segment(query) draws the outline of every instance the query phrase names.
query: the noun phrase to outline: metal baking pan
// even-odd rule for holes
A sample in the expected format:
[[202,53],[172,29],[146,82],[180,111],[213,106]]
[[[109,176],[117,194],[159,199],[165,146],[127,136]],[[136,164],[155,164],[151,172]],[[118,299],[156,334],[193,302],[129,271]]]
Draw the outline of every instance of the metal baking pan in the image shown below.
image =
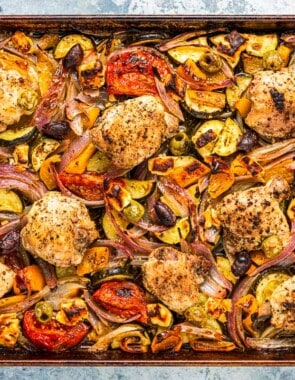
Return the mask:
[[[295,16],[195,16],[191,15],[183,16],[129,16],[125,15],[119,16],[114,15],[96,16],[0,16],[0,32],[20,30],[27,32],[71,32],[78,31],[103,36],[116,31],[132,29],[147,31],[158,29],[175,33],[182,33],[198,29],[209,29],[220,27],[237,28],[241,31],[295,31]],[[0,365],[5,366],[70,366],[158,366],[162,365],[170,366],[295,366],[295,352],[263,352],[247,350],[239,350],[232,352],[219,353],[215,352],[195,352],[186,348],[177,353],[164,352],[157,354],[128,354],[121,351],[109,351],[97,354],[84,351],[79,349],[57,354],[45,352],[30,352],[19,349],[0,349]]]

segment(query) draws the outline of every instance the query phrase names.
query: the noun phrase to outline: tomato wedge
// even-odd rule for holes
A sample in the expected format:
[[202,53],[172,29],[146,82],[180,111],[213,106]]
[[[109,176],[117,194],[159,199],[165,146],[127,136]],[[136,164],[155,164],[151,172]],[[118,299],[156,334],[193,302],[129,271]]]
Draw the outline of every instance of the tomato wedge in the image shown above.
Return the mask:
[[25,312],[23,319],[23,329],[24,333],[30,341],[36,348],[52,352],[59,352],[67,350],[77,345],[86,336],[90,329],[90,326],[83,322],[79,322],[74,326],[66,326],[54,320],[50,320],[49,322],[42,323],[37,320],[34,310],[32,309]]
[[139,96],[148,94],[151,95],[157,94],[157,88],[155,82],[155,75],[158,75],[162,81],[163,81],[172,70],[170,66],[157,50],[149,47],[135,46],[116,51],[110,55],[107,63],[106,74],[106,80],[108,92],[109,94],[122,95]]
[[100,303],[101,303],[104,308],[110,312],[124,318],[130,318],[138,314],[139,314],[137,321],[144,323],[147,323],[147,306],[143,292],[137,285],[130,281],[107,281],[93,294],[93,298]]
[[103,186],[104,176],[99,174],[93,173],[74,174],[63,172],[58,174],[59,179],[65,187],[75,194],[87,200],[92,201],[97,201],[103,199]]

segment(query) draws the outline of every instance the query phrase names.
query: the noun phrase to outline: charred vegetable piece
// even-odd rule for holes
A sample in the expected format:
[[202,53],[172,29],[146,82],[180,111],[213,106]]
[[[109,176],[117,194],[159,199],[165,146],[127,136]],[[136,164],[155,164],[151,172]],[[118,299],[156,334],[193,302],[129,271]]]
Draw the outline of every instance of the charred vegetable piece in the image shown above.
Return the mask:
[[220,120],[210,120],[205,122],[200,126],[192,137],[192,141],[194,144],[195,148],[202,157],[205,158],[213,154],[214,148],[218,140],[220,134],[224,127],[224,122]]
[[172,326],[173,322],[173,315],[171,311],[165,306],[162,304],[158,303],[154,303],[152,304],[148,304],[147,306],[148,310],[148,314],[149,320],[152,325],[158,326],[164,328],[168,328],[168,329]]
[[66,326],[52,319],[48,322],[39,322],[34,311],[35,310],[29,310],[24,313],[23,322],[23,329],[26,336],[35,347],[42,350],[53,352],[61,352],[69,349],[80,343],[85,337],[90,330],[90,326],[84,322],[80,322],[74,326]]
[[186,187],[196,182],[200,178],[209,172],[210,170],[206,165],[192,156],[167,156],[163,157],[157,157],[153,158],[148,161],[148,167],[151,173],[159,175],[168,176],[175,181],[178,185],[182,187]]
[[103,306],[107,310],[121,317],[129,318],[138,315],[137,321],[144,323],[147,323],[148,319],[147,314],[147,306],[143,291],[134,283],[130,281],[121,281],[109,280],[111,281],[104,282],[98,290],[96,290],[92,297]]
[[145,331],[138,330],[136,331],[132,331],[120,334],[113,339],[111,344],[111,348],[114,349],[121,348],[123,351],[131,353],[144,353],[148,352],[151,342],[147,332]]
[[241,53],[246,47],[247,41],[245,37],[235,30],[234,30],[227,34],[218,34],[211,37],[210,38],[211,43],[215,46],[218,52],[221,56],[225,58],[232,68],[234,68],[238,65],[240,58]]
[[171,71],[170,65],[168,63],[157,50],[149,47],[135,47],[137,46],[119,50],[110,55],[108,59],[106,73],[106,81],[109,94],[124,95],[133,95],[137,96],[151,94],[157,94],[157,90],[155,82],[155,75],[159,76],[163,81]]
[[225,95],[222,93],[211,91],[202,91],[187,89],[185,95],[184,101],[184,105],[185,109],[193,115],[197,117],[206,119],[211,118],[220,114],[224,111],[225,106],[226,102],[225,99]]
[[17,317],[16,313],[6,313],[0,315],[0,346],[4,347],[13,348],[17,343],[21,330],[20,321]]
[[181,348],[183,343],[182,337],[179,330],[176,327],[175,329],[169,330],[165,330],[160,332],[155,335],[152,342],[151,347],[152,352],[155,353],[162,351],[169,351],[176,352],[180,351]]
[[212,152],[223,157],[228,156],[236,152],[240,138],[243,136],[241,130],[236,122],[230,118],[226,118],[223,128],[219,135],[216,143]]
[[73,173],[60,172],[58,176],[63,185],[75,194],[78,195],[87,200],[93,200],[95,201],[103,199],[103,176],[99,174],[94,173],[72,174]]

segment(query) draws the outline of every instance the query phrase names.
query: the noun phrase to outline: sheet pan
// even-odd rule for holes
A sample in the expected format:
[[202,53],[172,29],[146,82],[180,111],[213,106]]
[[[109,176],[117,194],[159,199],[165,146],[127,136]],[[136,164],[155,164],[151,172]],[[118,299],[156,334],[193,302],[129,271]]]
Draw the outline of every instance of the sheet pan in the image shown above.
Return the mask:
[[[29,32],[43,32],[50,31],[54,32],[77,31],[100,35],[109,35],[110,32],[135,28],[144,31],[158,29],[179,33],[199,29],[207,29],[226,26],[230,28],[237,28],[241,31],[290,31],[295,30],[295,16],[198,16],[194,15],[176,16],[124,16],[109,15],[101,16],[69,16],[0,16],[0,32],[5,30],[9,31],[22,30]],[[75,350],[63,353],[54,354],[45,352],[26,352],[20,349],[0,349],[0,366],[106,366],[205,366],[295,366],[295,352],[276,352],[238,351],[226,353],[217,353],[213,352],[203,353],[194,352],[190,350],[183,350],[178,353],[168,353],[131,355],[120,351],[110,351],[98,354],[80,350]]]

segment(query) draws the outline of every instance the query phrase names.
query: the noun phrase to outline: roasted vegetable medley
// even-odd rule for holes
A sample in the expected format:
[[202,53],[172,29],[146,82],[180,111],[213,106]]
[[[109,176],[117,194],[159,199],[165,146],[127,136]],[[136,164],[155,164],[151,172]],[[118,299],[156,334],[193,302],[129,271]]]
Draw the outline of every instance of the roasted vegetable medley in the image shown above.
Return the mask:
[[97,33],[34,34],[21,31],[1,35],[0,52],[0,346],[5,348],[59,352],[72,349],[100,352],[117,349],[132,353],[178,352],[183,348],[199,351],[229,351],[243,349],[274,350],[295,348],[295,202],[294,192],[295,124],[295,36],[291,33],[254,33],[219,28],[171,35],[166,31],[124,31],[101,35]]

